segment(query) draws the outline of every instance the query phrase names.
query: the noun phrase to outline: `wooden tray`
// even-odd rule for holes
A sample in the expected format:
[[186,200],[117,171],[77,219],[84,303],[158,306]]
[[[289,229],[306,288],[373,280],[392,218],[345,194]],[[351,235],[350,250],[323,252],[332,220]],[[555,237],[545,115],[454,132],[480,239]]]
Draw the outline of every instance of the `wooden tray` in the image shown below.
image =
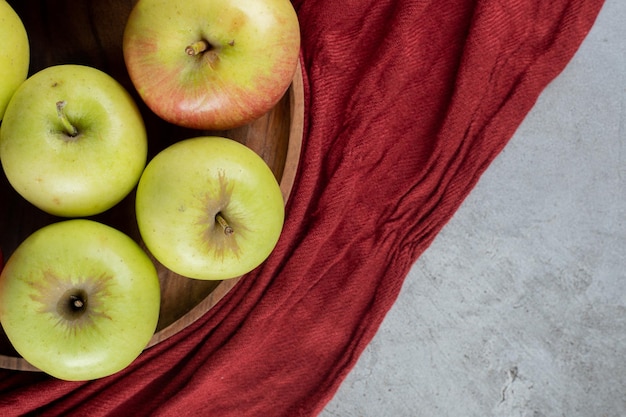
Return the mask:
[[[266,160],[279,182],[286,203],[297,171],[302,141],[304,109],[302,71],[299,65],[289,90],[275,108],[251,124],[234,130],[214,132],[185,129],[166,123],[150,112],[137,95],[126,72],[121,49],[123,31],[127,17],[136,0],[101,0],[97,1],[41,0],[34,8],[32,2],[8,0],[11,5],[21,17],[28,33],[31,46],[31,74],[51,65],[70,63],[88,65],[101,69],[119,81],[133,95],[143,114],[149,138],[149,159],[166,146],[182,139],[207,134],[218,134],[241,142],[253,149]],[[172,336],[195,321],[210,309],[234,287],[241,277],[223,281],[201,281],[178,276],[155,261],[159,274],[162,295],[161,312],[157,329],[148,346],[152,346]],[[0,181],[0,246],[6,260],[23,239],[42,226],[63,219],[45,214],[28,203],[15,192],[2,173]],[[134,193],[130,194],[125,200],[107,212],[91,218],[117,228],[141,243],[134,216]],[[14,351],[4,332],[0,328],[0,368],[37,371]]]

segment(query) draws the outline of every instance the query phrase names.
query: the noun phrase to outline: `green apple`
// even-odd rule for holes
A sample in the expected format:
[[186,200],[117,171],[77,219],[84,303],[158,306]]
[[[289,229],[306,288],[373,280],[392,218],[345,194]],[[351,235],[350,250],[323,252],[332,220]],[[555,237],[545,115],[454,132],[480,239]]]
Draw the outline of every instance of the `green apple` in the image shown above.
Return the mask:
[[62,380],[91,380],[114,374],[131,364],[147,346],[156,328],[160,306],[160,288],[156,268],[148,256],[133,239],[111,227],[88,219],[71,219],[45,226],[27,237],[9,258],[0,276],[0,322],[11,344],[26,361],[42,371]]
[[272,252],[280,236],[284,220],[284,203],[280,188],[271,170],[262,158],[251,149],[233,140],[220,137],[198,137],[177,142],[157,154],[148,164],[138,184],[136,198],[136,217],[141,236],[147,248],[157,260],[174,272],[190,278],[213,280],[229,279],[245,274],[260,265]]
[[93,67],[67,64],[48,67],[31,76],[19,86],[8,105],[0,132],[0,160],[8,180],[18,193],[40,209],[57,216],[80,217],[101,213],[121,201],[135,186],[145,166],[147,158],[147,137],[144,122],[135,102],[123,86],[107,74]]
[[123,38],[123,53],[130,77],[139,94],[151,110],[163,119],[174,124],[197,129],[222,130],[246,124],[258,118],[274,107],[287,90],[295,73],[300,47],[300,30],[297,15],[289,0],[195,0],[181,1],[159,0],[139,0],[129,16]]
[[9,101],[15,91],[23,81],[27,78],[30,61],[30,53],[28,36],[24,26],[20,18],[10,5],[5,0],[0,0],[0,113],[0,120],[2,120]]

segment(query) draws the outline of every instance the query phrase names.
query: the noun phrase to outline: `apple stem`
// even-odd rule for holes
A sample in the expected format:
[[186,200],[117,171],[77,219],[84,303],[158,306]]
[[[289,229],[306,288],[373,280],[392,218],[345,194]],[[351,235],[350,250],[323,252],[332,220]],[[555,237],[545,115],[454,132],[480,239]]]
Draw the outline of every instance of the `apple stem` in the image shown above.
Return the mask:
[[203,40],[199,40],[187,46],[185,49],[186,54],[190,55],[191,56],[196,56],[210,49],[210,45],[207,41]]
[[232,227],[231,227],[220,213],[219,212],[216,216],[216,220],[222,227],[225,235],[230,235],[234,233],[234,231]]
[[63,110],[67,103],[63,100],[56,103],[57,114],[66,132],[69,136],[74,137],[78,135],[78,131],[76,127],[71,124],[67,116]]
[[71,296],[70,299],[72,304],[72,308],[76,310],[79,310],[84,307],[84,301],[79,297],[75,296]]

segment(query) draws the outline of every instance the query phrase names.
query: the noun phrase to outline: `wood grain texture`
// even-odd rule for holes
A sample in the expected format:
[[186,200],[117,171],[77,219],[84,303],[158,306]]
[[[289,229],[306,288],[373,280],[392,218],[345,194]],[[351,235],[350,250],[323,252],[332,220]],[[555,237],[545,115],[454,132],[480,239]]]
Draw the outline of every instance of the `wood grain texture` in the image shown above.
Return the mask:
[[[121,45],[124,26],[135,1],[126,0],[100,0],[96,2],[79,2],[64,0],[14,1],[8,1],[22,19],[28,33],[31,46],[31,60],[30,75],[53,64],[84,64],[100,69],[112,76],[126,88],[139,106],[146,125],[149,141],[149,158],[171,144],[186,138],[214,134],[237,140],[257,152],[268,164],[279,182],[286,203],[298,168],[303,132],[304,107],[302,71],[299,64],[291,86],[281,101],[267,114],[246,126],[226,131],[205,131],[182,128],[165,122],[152,113],[142,102],[133,87],[124,64]],[[215,305],[234,287],[241,277],[223,281],[205,281],[189,279],[175,274],[155,261],[158,270],[162,293],[161,313],[156,333],[148,346],[157,344],[188,326]],[[3,174],[0,183],[0,246],[6,259],[26,237],[43,226],[63,219],[44,213],[27,202],[12,189]],[[110,225],[126,233],[141,244],[134,213],[134,191],[120,203],[104,213],[90,218]],[[22,370],[36,370],[16,353],[4,333],[0,330],[0,368]]]

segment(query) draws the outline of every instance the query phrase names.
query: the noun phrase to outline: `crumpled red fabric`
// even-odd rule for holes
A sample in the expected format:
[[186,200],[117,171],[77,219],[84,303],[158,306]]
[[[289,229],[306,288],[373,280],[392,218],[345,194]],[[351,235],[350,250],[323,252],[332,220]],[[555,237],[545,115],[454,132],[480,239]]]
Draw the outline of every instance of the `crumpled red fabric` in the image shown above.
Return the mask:
[[0,407],[3,417],[15,415],[250,416],[313,416],[323,409],[373,336],[398,295],[407,272],[466,197],[495,156],[500,153],[545,86],[562,71],[590,29],[604,1],[600,0],[294,0],[302,31],[302,62],[305,74],[305,131],[300,167],[288,207],[285,228],[276,250],[263,265],[240,281],[222,302],[185,331],[146,351],[129,369],[100,380],[76,383],[58,381],[40,373],[0,371]]

